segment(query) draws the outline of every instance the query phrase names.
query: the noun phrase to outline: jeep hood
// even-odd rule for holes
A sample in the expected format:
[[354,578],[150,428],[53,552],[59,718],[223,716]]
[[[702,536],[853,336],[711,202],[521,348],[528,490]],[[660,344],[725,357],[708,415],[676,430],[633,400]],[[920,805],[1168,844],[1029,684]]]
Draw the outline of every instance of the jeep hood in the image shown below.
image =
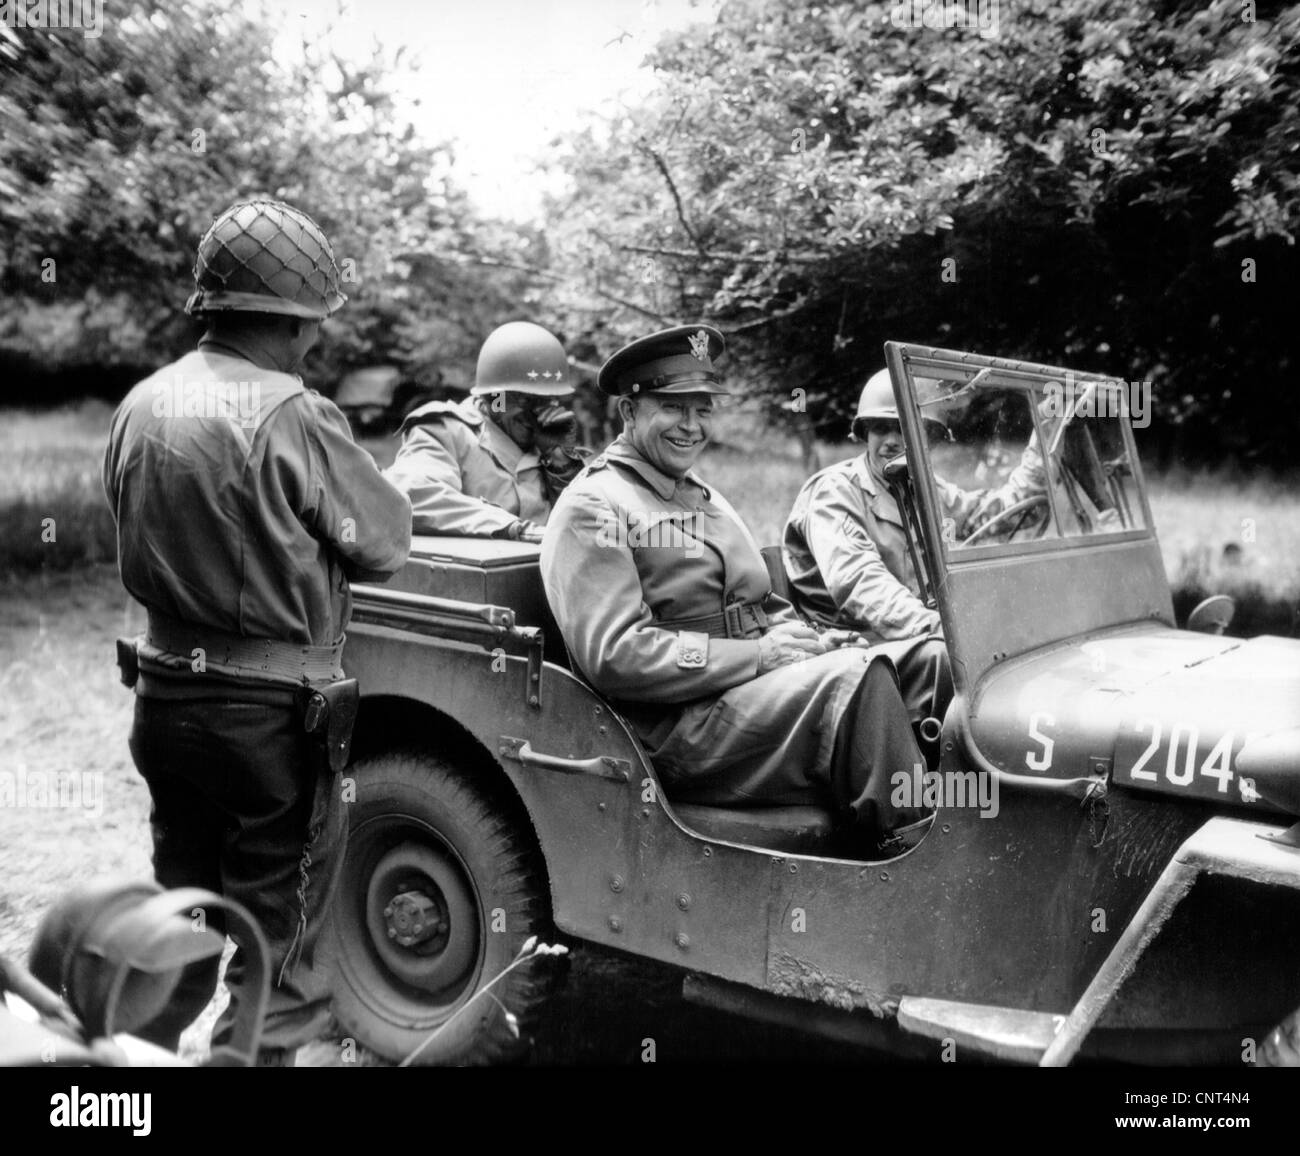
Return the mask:
[[1108,768],[1116,785],[1219,802],[1225,805],[1300,815],[1300,641],[1269,636],[1242,640],[1145,625],[1101,634],[1016,659],[991,673],[978,690],[971,712],[971,737],[985,758],[1007,772],[1071,779]]

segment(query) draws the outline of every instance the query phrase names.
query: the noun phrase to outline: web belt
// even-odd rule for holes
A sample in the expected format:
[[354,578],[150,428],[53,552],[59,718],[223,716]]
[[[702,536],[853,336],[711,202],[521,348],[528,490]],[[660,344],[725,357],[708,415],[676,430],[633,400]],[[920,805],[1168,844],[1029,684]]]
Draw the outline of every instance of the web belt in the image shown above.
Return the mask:
[[688,618],[656,621],[655,625],[667,630],[705,633],[711,638],[745,638],[753,633],[766,631],[769,624],[768,617],[759,603],[733,603],[717,614]]
[[197,648],[203,652],[205,665],[213,669],[256,678],[278,678],[300,683],[316,683],[334,681],[344,678],[341,663],[343,640],[331,646],[301,645],[282,641],[231,634],[209,627],[181,621],[151,609],[148,613],[147,644],[162,651],[189,659]]

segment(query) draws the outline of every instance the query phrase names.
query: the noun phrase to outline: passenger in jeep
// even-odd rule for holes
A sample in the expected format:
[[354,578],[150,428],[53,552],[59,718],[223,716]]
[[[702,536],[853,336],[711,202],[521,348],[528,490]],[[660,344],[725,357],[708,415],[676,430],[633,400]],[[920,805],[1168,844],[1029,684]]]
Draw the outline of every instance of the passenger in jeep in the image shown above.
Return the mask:
[[617,397],[624,432],[566,490],[556,505],[543,542],[540,565],[550,604],[576,667],[596,688],[619,705],[648,751],[673,798],[686,802],[740,806],[819,804],[835,811],[869,854],[903,849],[931,819],[921,812],[893,808],[890,775],[924,766],[891,660],[880,651],[852,645],[846,631],[820,631],[798,619],[789,603],[774,594],[757,544],[728,502],[691,471],[710,437],[715,396],[726,393],[712,364],[725,347],[718,330],[697,324],[663,331],[629,344],[606,362],[597,378],[600,389]]
[[566,406],[574,391],[568,361],[560,342],[544,328],[527,322],[510,322],[494,330],[481,347],[472,395],[459,404],[435,400],[413,411],[402,424],[403,443],[386,477],[411,497],[414,533],[496,537],[539,542],[554,500],[591,455],[577,444],[577,419]]

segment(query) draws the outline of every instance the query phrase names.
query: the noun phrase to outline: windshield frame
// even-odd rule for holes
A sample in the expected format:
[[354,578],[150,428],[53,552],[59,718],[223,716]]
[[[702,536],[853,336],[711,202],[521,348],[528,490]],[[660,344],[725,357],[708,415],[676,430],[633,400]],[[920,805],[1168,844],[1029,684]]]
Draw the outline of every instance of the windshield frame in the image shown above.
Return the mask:
[[[945,570],[1000,558],[1096,549],[1156,537],[1145,480],[1132,429],[1126,392],[1113,377],[935,348],[890,343],[886,343],[887,358],[891,346],[897,346],[898,356],[888,358],[891,377],[904,429],[914,491],[919,490],[918,480],[924,479],[925,496],[916,495],[922,524],[939,552],[936,559]],[[916,376],[965,381],[961,388],[1023,392],[1040,446],[1044,447],[1045,468],[1050,469],[1061,439],[1097,389],[1105,389],[1119,404],[1113,420],[1118,421],[1132,473],[1131,480],[1144,523],[1142,527],[962,547],[943,540],[936,513],[939,506],[929,445],[923,435],[914,382]],[[1047,382],[1071,380],[1078,390],[1068,414],[1053,431],[1048,429],[1038,405],[1047,398]],[[1055,527],[1065,526],[1056,485],[1049,484],[1046,491]]]

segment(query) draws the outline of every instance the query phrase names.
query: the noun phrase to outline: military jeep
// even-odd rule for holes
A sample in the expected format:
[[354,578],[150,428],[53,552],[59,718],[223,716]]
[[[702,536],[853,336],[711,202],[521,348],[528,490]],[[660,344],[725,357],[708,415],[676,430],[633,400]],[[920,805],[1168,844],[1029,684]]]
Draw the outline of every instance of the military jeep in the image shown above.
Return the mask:
[[[899,768],[898,783],[938,811],[925,839],[894,859],[870,862],[841,853],[828,814],[812,806],[727,809],[674,803],[624,718],[571,667],[541,588],[535,547],[502,541],[421,537],[405,570],[387,587],[357,586],[346,660],[364,690],[350,768],[351,840],[335,920],[337,1014],[346,1032],[392,1061],[459,1063],[507,1059],[524,1049],[556,976],[553,961],[529,948],[556,933],[680,967],[688,999],[900,1054],[1059,1065],[1081,1056],[1130,1062],[1243,1062],[1300,1004],[1300,641],[1229,638],[1221,599],[1202,607],[1178,629],[1134,442],[1127,385],[1092,374],[893,342],[885,347],[908,450],[886,473],[907,523],[921,592],[940,612],[958,691],[940,731],[936,769]],[[973,529],[948,517],[935,474],[958,486],[1017,485],[999,513]],[[935,381],[955,441],[928,444],[916,379]]]

